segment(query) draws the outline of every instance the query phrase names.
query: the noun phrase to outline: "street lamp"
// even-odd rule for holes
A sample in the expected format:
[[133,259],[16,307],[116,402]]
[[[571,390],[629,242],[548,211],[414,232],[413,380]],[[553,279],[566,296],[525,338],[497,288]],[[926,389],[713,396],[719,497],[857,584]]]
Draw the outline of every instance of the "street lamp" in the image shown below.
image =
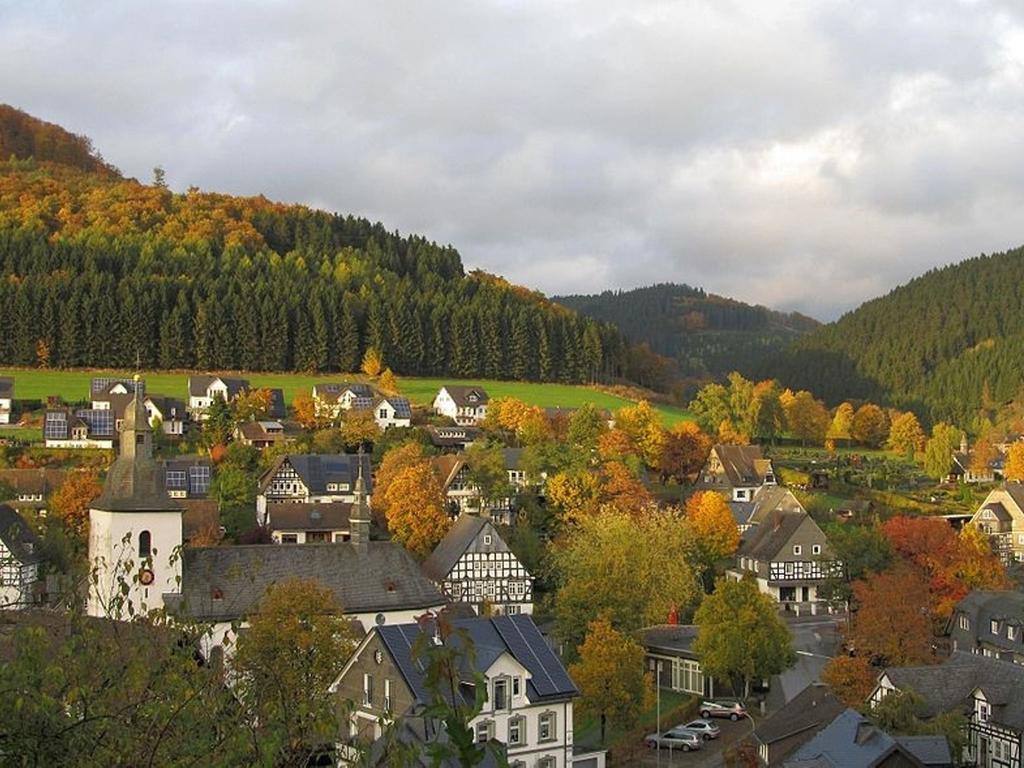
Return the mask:
[[660,724],[660,675],[662,671],[662,666],[663,662],[657,659],[656,664],[656,752],[657,755],[656,760],[657,764],[660,765],[660,745],[661,741]]

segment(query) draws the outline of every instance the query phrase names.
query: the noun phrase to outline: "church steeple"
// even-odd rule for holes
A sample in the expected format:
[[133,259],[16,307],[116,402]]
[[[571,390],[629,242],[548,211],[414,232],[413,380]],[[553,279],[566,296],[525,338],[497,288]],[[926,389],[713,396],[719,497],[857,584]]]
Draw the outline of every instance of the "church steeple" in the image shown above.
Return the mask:
[[365,482],[363,476],[363,452],[361,447],[357,456],[358,470],[357,477],[354,487],[354,494],[356,498],[350,517],[351,535],[351,542],[358,548],[365,550],[369,542],[371,519],[370,513],[366,498]]
[[152,429],[145,408],[144,384],[137,373],[133,378],[134,382],[134,393],[131,401],[126,409],[122,423],[120,439],[120,455],[144,459],[152,459]]

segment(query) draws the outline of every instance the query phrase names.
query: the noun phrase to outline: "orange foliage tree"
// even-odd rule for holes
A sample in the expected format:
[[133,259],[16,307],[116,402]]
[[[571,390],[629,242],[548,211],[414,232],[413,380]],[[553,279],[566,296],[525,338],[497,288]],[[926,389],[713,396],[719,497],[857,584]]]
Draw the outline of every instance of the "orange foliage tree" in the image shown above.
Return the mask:
[[51,498],[51,506],[67,531],[78,537],[84,537],[88,534],[89,518],[89,509],[92,501],[100,495],[102,488],[96,472],[91,470],[72,471]]
[[822,670],[821,679],[844,705],[854,708],[862,707],[874,689],[878,673],[865,656],[838,656],[830,660]]
[[853,585],[854,610],[847,638],[852,644],[856,653],[879,665],[915,665],[931,663],[935,660],[932,651],[933,624],[930,617],[931,595],[927,579],[918,570],[902,563],[896,567],[878,574],[873,574]]
[[721,494],[714,491],[698,491],[689,498],[686,505],[686,516],[695,537],[695,557],[702,570],[705,586],[708,590],[713,584],[715,566],[724,558],[731,556],[737,549],[740,539],[739,530],[725,497]]
[[1004,472],[1004,476],[1007,481],[1024,481],[1024,441],[1017,441],[1011,445],[1008,451]]
[[429,555],[447,532],[451,523],[445,511],[443,490],[440,482],[432,467],[426,463],[417,463],[399,470],[388,485],[383,500],[387,525],[394,538],[413,553],[423,557]]
[[312,430],[321,428],[327,420],[317,415],[316,407],[316,403],[310,395],[302,391],[294,397],[292,404],[295,417],[298,422],[306,429]]
[[686,482],[700,470],[706,461],[711,448],[711,439],[701,431],[698,425],[692,422],[680,422],[665,434],[658,466],[659,475],[663,483],[672,478],[681,484]]
[[615,461],[611,461],[604,464],[601,470],[601,493],[603,502],[623,512],[633,515],[641,514],[647,511],[653,502],[653,498],[646,487],[630,470],[625,464]]

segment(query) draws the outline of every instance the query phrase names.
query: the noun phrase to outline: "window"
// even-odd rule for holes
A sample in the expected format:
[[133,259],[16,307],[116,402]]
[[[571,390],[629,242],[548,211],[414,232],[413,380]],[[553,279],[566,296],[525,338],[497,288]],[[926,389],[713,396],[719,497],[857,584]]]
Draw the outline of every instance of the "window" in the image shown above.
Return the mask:
[[994,619],[990,621],[990,630],[992,634],[999,634],[999,621]]
[[391,712],[391,692],[390,679],[385,679],[384,684],[384,708],[385,712]]
[[556,716],[554,712],[546,712],[539,715],[538,728],[538,739],[540,742],[553,741],[556,737]]
[[1017,634],[1016,627],[1008,625],[1007,628],[1007,636],[1008,640],[1013,641],[1017,639]]
[[512,696],[520,696],[520,678],[517,676],[512,678]]
[[517,615],[521,613],[521,606],[517,605],[508,605],[505,609],[505,615]]
[[372,706],[373,700],[373,680],[372,676],[368,674],[364,674],[363,679],[363,706]]
[[963,630],[970,630],[970,621],[967,615],[961,614],[959,618],[959,628]]
[[388,416],[387,409],[382,407],[378,412],[378,419],[385,420]]
[[492,536],[489,534],[485,534],[483,537],[483,542],[485,546],[490,546],[492,543]]
[[800,545],[794,545],[793,548],[793,555],[798,556],[802,555],[802,546]]
[[546,756],[539,759],[537,763],[537,768],[556,768],[556,761],[554,757]]
[[298,543],[297,534],[293,533],[286,534],[282,534],[280,538],[282,544],[294,544]]
[[517,746],[522,745],[525,741],[525,722],[524,718],[518,717],[514,717],[509,720],[508,729],[508,746]]
[[138,552],[140,558],[147,558],[151,556],[151,534],[147,529],[139,533]]
[[508,680],[504,678],[500,678],[493,681],[493,710],[503,710],[508,708],[510,704],[508,694]]
[[977,709],[979,720],[982,722],[988,722],[990,713],[989,708],[987,702],[980,702],[979,700],[978,704]]
[[476,739],[477,743],[484,743],[490,740],[493,734],[493,721],[485,720],[477,723],[475,729]]
[[821,545],[817,544],[813,544],[815,545],[812,545],[812,554],[815,555],[820,555],[821,553]]

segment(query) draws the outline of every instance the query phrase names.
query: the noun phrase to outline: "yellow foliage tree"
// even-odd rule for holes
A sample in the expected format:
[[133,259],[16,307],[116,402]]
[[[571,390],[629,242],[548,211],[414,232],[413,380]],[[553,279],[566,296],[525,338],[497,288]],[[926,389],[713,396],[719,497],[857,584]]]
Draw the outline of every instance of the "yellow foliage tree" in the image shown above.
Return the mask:
[[914,413],[908,411],[900,414],[892,419],[889,435],[886,444],[889,449],[905,454],[909,451],[918,452],[923,450],[926,442],[926,437]]
[[601,490],[600,482],[596,474],[588,471],[582,472],[562,471],[548,479],[546,490],[546,499],[559,514],[563,522],[576,522],[583,517],[595,513],[598,506]]
[[622,461],[628,457],[637,455],[637,448],[630,436],[620,429],[614,428],[600,434],[597,444],[598,457],[603,461]]
[[662,426],[660,416],[647,401],[642,400],[634,405],[625,406],[618,411],[615,418],[616,428],[625,433],[637,448],[641,459],[649,467],[658,467],[664,436],[664,430]]
[[370,377],[375,378],[379,376],[384,368],[384,362],[382,357],[378,351],[373,347],[368,347],[363,358],[361,368],[364,374]]
[[623,512],[634,516],[648,513],[653,503],[653,497],[644,484],[621,462],[611,461],[605,463],[601,470],[601,497],[603,502]]
[[92,501],[100,495],[103,489],[94,470],[78,470],[70,473],[52,497],[50,505],[68,532],[77,537],[84,537],[88,535],[89,525],[89,509]]
[[430,460],[426,456],[420,443],[413,441],[409,441],[396,446],[388,450],[383,456],[374,478],[374,492],[371,504],[375,512],[383,516],[386,509],[385,499],[390,485],[400,472],[409,467],[423,464],[430,465]]
[[365,410],[357,410],[351,409],[345,415],[341,430],[341,436],[346,446],[350,448],[371,445],[380,438],[381,431],[374,418],[372,412]]
[[297,394],[292,403],[294,414],[297,421],[305,428],[311,430],[317,429],[323,426],[325,420],[318,416],[316,410],[316,404],[313,398],[309,394],[302,392]]
[[381,374],[378,383],[379,389],[386,394],[391,395],[398,395],[400,391],[397,377],[388,366]]
[[1006,480],[1019,482],[1024,480],[1024,442],[1018,441],[1010,446],[1008,452],[1004,470],[1004,475]]
[[719,562],[735,553],[740,541],[739,530],[725,497],[720,493],[713,491],[698,491],[689,498],[686,505],[686,517],[694,534],[697,564],[701,567],[706,589],[714,583],[715,567]]
[[412,552],[423,557],[428,556],[446,534],[451,523],[445,511],[443,490],[440,481],[429,463],[421,462],[399,470],[388,485],[383,501],[388,528],[395,539]]

